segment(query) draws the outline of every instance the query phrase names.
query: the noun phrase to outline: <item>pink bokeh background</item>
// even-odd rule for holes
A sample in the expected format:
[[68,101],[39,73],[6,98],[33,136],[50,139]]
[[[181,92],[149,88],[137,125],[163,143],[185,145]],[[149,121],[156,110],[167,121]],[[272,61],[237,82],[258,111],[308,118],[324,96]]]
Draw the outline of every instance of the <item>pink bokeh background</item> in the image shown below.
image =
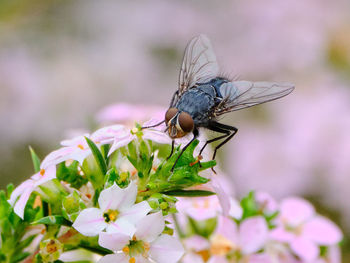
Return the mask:
[[[211,40],[223,74],[244,80],[286,81],[295,83],[296,89],[291,95],[271,103],[228,115],[221,121],[238,127],[239,133],[219,152],[218,163],[233,183],[235,193],[240,196],[253,189],[266,191],[278,198],[293,195],[303,196],[315,204],[321,212],[340,224],[345,234],[350,234],[350,191],[350,135],[350,2],[345,0],[329,1],[308,0],[304,1],[253,0],[243,1],[169,1],[153,0],[145,2],[137,1],[40,1],[31,4],[7,1],[0,3],[0,168],[1,188],[12,182],[16,185],[32,174],[28,145],[32,145],[41,156],[45,156],[76,130],[91,131],[111,116],[118,122],[118,108],[105,107],[115,103],[131,103],[130,115],[139,121],[167,106],[176,87],[183,51],[188,40],[199,33],[206,33]],[[146,105],[148,110],[141,113],[133,112],[132,105]],[[345,238],[344,261],[349,259],[349,243]]]

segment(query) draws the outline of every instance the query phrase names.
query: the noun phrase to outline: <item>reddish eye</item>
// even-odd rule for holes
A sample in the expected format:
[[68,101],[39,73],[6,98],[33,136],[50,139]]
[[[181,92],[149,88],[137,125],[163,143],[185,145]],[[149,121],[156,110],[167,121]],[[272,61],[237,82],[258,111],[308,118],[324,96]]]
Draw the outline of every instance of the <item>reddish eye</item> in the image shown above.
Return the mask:
[[194,123],[192,117],[186,112],[181,112],[179,116],[179,124],[182,130],[187,133],[192,131],[194,127]]
[[179,109],[173,108],[169,108],[166,113],[165,116],[166,123],[167,123],[177,114],[178,110]]

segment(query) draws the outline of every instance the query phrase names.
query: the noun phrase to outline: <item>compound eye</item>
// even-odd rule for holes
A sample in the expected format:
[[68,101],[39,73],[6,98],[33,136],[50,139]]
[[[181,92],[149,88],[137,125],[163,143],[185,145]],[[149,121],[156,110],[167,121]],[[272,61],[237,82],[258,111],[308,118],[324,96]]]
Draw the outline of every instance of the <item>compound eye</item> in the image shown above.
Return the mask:
[[182,130],[187,133],[192,131],[194,127],[194,123],[192,117],[186,112],[181,112],[179,116],[179,124]]
[[179,109],[173,108],[169,108],[166,113],[165,116],[166,124],[177,114],[178,110]]

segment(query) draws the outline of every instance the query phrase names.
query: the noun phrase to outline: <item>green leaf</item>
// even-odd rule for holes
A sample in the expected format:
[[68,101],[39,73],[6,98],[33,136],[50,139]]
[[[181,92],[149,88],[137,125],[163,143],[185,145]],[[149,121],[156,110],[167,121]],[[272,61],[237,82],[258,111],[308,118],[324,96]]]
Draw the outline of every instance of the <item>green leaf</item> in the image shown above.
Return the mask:
[[206,238],[209,238],[211,234],[215,231],[217,223],[217,218],[212,218],[204,220],[198,221],[197,221],[190,217],[188,217],[188,221],[191,227],[192,231],[196,234],[197,234]]
[[104,187],[105,189],[111,186],[112,186],[115,182],[119,187],[124,188],[128,186],[130,181],[130,177],[129,172],[122,172],[120,175],[114,166],[113,168],[109,169],[106,175],[105,179],[105,183]]
[[254,191],[250,191],[248,195],[241,200],[241,206],[243,210],[242,220],[248,217],[251,217],[259,214],[259,208],[257,204],[255,199],[255,195]]
[[29,252],[21,252],[17,254],[12,257],[10,262],[12,263],[16,263],[21,261],[28,257],[28,256],[32,254]]
[[101,170],[96,162],[96,161],[93,155],[89,155],[83,162],[82,169],[84,173],[84,174],[87,178],[92,184],[95,190],[104,188],[103,187],[104,183],[105,174],[102,174]]
[[50,216],[44,217],[32,223],[34,225],[42,224],[49,225],[58,225],[71,226],[72,224],[71,222],[67,220],[62,216],[58,215],[53,215],[55,216]]
[[40,171],[40,160],[39,158],[31,146],[29,146],[29,148],[31,155],[34,168],[34,172],[37,173]]
[[101,152],[93,141],[86,137],[85,138],[86,140],[88,145],[90,148],[98,166],[102,174],[105,175],[107,172],[107,166],[104,158]]
[[108,153],[111,146],[110,144],[105,144],[101,146],[101,152],[105,160],[107,167],[108,165],[109,160],[108,156]]
[[69,220],[73,222],[74,222],[76,218],[81,211],[86,208],[85,202],[82,200],[78,192],[74,190],[74,192],[63,198],[62,205],[62,213],[65,219]]
[[199,164],[198,159],[193,156],[194,150],[200,141],[194,140],[188,147],[180,157],[176,164],[173,171],[171,171],[174,164],[180,154],[182,150],[178,146],[175,150],[172,156],[168,160],[164,160],[158,167],[155,173],[151,174],[149,181],[146,188],[154,192],[166,192],[186,188],[197,185],[207,183],[209,180],[203,177],[199,176],[199,171],[208,168],[215,166],[215,161],[205,162]]
[[68,166],[66,166],[65,162],[63,162],[58,165],[56,175],[58,180],[64,181],[68,183],[74,188],[78,189],[82,186],[86,184],[89,180],[84,176],[80,175],[79,173],[78,166],[79,168],[79,163],[78,161],[74,161],[73,163]]
[[186,190],[178,189],[180,190],[175,190],[163,192],[164,194],[172,196],[187,197],[201,197],[215,195],[216,193],[211,191],[203,190]]
[[7,193],[6,197],[7,195],[7,199],[10,199],[12,193],[14,189],[14,185],[11,183],[9,184],[8,184],[6,188]]

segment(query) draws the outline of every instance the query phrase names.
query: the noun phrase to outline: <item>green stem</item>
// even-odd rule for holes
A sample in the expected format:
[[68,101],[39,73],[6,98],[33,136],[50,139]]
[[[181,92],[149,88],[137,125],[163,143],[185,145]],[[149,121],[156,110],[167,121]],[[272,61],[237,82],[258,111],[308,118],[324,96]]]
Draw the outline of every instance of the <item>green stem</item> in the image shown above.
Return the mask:
[[181,239],[185,238],[185,235],[182,230],[178,222],[177,218],[175,214],[172,214],[172,217],[174,221],[175,228],[180,238]]

